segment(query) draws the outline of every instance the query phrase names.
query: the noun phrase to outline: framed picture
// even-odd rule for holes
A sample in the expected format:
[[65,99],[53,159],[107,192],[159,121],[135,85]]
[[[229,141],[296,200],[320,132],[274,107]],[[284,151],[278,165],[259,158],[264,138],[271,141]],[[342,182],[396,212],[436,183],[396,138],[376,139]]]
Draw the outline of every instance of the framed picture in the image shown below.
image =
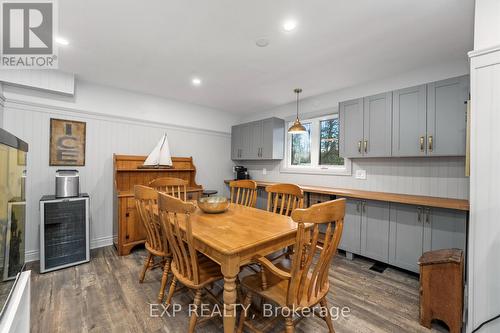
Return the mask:
[[49,166],[85,166],[86,128],[86,123],[77,121],[58,119],[51,118],[50,123],[50,149]]

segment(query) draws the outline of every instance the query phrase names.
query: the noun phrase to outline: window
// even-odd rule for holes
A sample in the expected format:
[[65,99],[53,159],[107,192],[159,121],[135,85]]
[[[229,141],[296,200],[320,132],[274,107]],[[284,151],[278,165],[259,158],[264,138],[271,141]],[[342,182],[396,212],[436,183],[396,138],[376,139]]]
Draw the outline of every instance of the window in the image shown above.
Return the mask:
[[[307,128],[307,133],[295,134],[287,134],[287,142],[286,165],[281,167],[283,172],[313,173],[350,174],[350,161],[339,156],[339,121],[337,113],[332,115],[304,120],[301,122]],[[294,122],[291,122],[289,126]]]

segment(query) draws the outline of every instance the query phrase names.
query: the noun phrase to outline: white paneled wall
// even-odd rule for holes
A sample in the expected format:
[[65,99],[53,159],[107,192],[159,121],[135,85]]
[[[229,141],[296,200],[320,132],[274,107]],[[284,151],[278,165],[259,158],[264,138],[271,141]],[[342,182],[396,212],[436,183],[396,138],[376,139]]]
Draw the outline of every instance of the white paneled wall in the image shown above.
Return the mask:
[[[470,333],[487,321],[500,314],[500,266],[499,262],[500,246],[500,143],[498,136],[500,129],[500,2],[496,0],[476,0],[475,19],[475,50],[469,53],[471,69],[471,171],[470,211],[468,259],[468,320],[466,332]],[[485,333],[500,333],[500,318],[483,326],[478,332]]]
[[[245,162],[244,165],[248,167],[253,179],[284,182],[290,182],[309,185],[326,186],[388,192],[434,196],[464,199],[468,199],[469,189],[469,180],[465,175],[465,159],[458,157],[448,157],[444,158],[395,158],[361,159],[353,160],[352,167],[352,176],[296,174],[284,172],[280,172],[280,162]],[[367,180],[358,180],[354,176],[357,169],[367,170]],[[262,168],[266,168],[267,175],[263,175]]]
[[53,109],[7,101],[4,115],[5,129],[27,142],[29,146],[28,160],[27,207],[27,223],[26,238],[28,259],[35,259],[38,253],[39,245],[38,227],[39,219],[38,201],[43,194],[54,194],[54,186],[55,171],[59,167],[49,167],[49,126],[50,118],[63,118],[87,122],[86,137],[86,166],[77,168],[80,172],[81,192],[89,192],[91,199],[91,246],[96,247],[112,244],[112,190],[113,186],[112,153],[147,155],[160,138],[163,132],[167,132],[172,156],[193,156],[194,163],[197,168],[196,182],[207,188],[224,191],[223,180],[232,177],[232,164],[229,158],[230,144],[230,135],[227,133],[184,128],[98,115],[76,110]]

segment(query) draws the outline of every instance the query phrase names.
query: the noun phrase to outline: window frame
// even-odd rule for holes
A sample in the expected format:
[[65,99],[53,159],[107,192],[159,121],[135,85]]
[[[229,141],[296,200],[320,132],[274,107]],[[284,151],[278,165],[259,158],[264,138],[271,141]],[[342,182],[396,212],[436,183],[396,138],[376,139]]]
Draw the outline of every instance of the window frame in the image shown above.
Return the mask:
[[[291,149],[292,139],[291,141],[292,134],[286,133],[285,144],[286,149],[285,153],[285,157],[282,162],[280,171],[284,173],[322,174],[341,175],[351,175],[352,165],[350,159],[344,158],[344,166],[332,165],[319,165],[320,153],[320,123],[321,121],[334,119],[339,117],[337,112],[322,116],[309,118],[301,120],[302,123],[311,123],[311,146],[310,150],[311,156],[311,165],[291,165]],[[287,129],[294,123],[291,121],[287,123]]]

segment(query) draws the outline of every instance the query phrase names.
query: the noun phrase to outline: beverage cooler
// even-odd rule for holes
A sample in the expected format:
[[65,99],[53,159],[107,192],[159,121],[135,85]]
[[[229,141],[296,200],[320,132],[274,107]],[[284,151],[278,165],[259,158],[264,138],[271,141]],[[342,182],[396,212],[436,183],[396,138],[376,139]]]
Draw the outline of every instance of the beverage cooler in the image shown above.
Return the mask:
[[26,173],[26,164],[28,145],[23,141],[4,130],[0,128],[0,310],[1,315],[8,301],[9,296],[15,285],[20,272],[24,269],[25,257],[25,230],[26,210],[25,195]]

